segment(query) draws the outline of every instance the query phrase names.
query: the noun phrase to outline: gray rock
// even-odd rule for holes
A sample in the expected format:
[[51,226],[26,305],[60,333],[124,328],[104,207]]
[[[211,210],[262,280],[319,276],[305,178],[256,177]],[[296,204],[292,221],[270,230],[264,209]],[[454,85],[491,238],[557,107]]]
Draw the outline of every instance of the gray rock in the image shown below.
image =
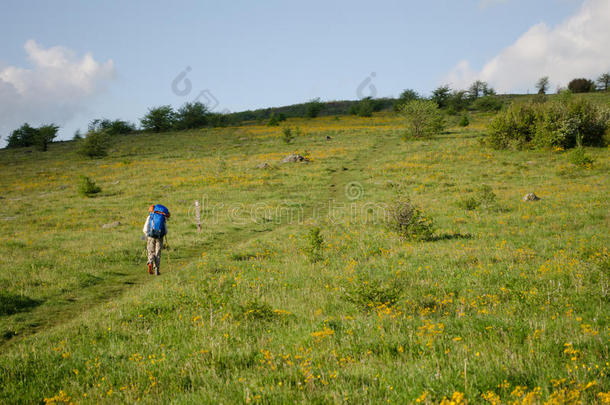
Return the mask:
[[271,167],[271,165],[270,165],[266,162],[259,164],[256,166],[256,168],[261,169],[267,169]]
[[116,221],[114,222],[108,223],[103,225],[102,228],[104,229],[116,227],[121,225],[122,224],[118,221]]
[[528,193],[523,197],[523,201],[527,202],[528,201],[537,201],[541,199],[533,193]]
[[296,154],[290,154],[283,159],[282,158],[281,163],[301,162],[309,162],[311,161],[307,158],[303,156]]

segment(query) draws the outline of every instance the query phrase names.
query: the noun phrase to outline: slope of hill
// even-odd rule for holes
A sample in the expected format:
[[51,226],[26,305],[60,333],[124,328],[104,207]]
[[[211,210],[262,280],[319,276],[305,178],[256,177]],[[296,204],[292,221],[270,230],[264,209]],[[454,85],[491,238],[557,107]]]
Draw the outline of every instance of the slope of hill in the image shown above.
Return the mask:
[[[608,149],[586,148],[594,163],[586,168],[572,165],[563,151],[494,151],[479,144],[488,115],[476,115],[467,129],[453,127],[441,136],[415,141],[402,141],[402,121],[385,112],[372,118],[324,117],[312,120],[290,119],[284,124],[302,129],[292,145],[282,142],[281,127],[247,126],[118,138],[108,158],[89,161],[77,155],[71,142],[50,145],[50,153],[0,150],[2,215],[0,323],[0,402],[9,403],[39,402],[76,403],[238,403],[349,402],[353,403],[469,401],[476,402],[578,399],[586,403],[608,401],[608,287],[610,259]],[[161,202],[172,210],[168,250],[163,252],[162,277],[147,276],[141,234],[149,203]],[[403,240],[384,222],[393,205],[408,195],[437,226],[433,237],[420,241]],[[91,176],[103,189],[95,198],[80,197],[76,190],[79,175]],[[203,231],[198,234],[193,217],[195,199],[203,203]],[[309,157],[310,163],[278,163],[293,151]],[[319,246],[307,235],[318,227],[324,242]],[[534,191],[542,200],[523,203],[522,196]],[[271,168],[256,168],[266,161]]]

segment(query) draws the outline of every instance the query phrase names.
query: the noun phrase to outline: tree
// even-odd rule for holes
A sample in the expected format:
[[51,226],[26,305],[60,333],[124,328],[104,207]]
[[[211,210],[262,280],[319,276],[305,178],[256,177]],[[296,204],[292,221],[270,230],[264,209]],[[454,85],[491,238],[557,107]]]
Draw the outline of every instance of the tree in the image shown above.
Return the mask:
[[583,93],[590,92],[595,90],[595,86],[594,82],[588,79],[584,78],[578,78],[572,80],[568,85],[568,89],[574,93]]
[[104,119],[95,119],[90,122],[88,126],[88,131],[105,131],[109,135],[129,134],[135,130],[135,125],[126,121],[120,120],[119,119],[112,121],[108,119],[102,118]]
[[44,125],[38,128],[37,132],[34,139],[34,143],[39,150],[43,151],[47,151],[49,143],[53,141],[56,137],[59,126],[52,124]]
[[538,90],[538,94],[545,94],[548,90],[550,83],[549,78],[550,77],[546,76],[539,79],[536,85],[536,87]]
[[464,110],[468,108],[471,102],[466,91],[462,90],[456,90],[451,93],[448,98],[446,104],[450,113],[456,113],[460,111]]
[[420,98],[420,96],[415,90],[409,89],[405,89],[400,95],[398,99],[394,104],[393,108],[396,113],[400,110],[401,106],[405,104],[410,101],[415,100]]
[[469,95],[472,100],[475,100],[480,97],[485,96],[490,96],[496,94],[495,90],[488,85],[488,83],[478,80],[469,87],[468,92]]
[[451,90],[449,85],[440,86],[432,92],[431,100],[437,103],[438,108],[442,108],[446,107],[449,99]]
[[24,123],[21,127],[15,130],[11,133],[7,139],[7,148],[27,147],[34,145],[38,130],[27,123]]
[[435,101],[429,100],[413,100],[404,105],[399,112],[406,118],[407,124],[407,135],[414,137],[421,137],[439,133],[444,129],[444,119]]
[[170,130],[174,126],[176,119],[176,115],[171,106],[166,105],[164,106],[150,108],[146,116],[140,119],[142,127],[144,130],[156,132],[164,132]]
[[607,91],[610,86],[610,73],[604,73],[596,80],[599,85],[600,90]]
[[208,117],[209,111],[206,105],[198,101],[193,103],[187,102],[177,111],[175,124],[177,129],[192,129],[204,127],[208,122]]
[[306,104],[306,117],[309,118],[313,118],[317,117],[322,110],[324,106],[324,105],[320,100],[320,98],[316,98],[311,100]]

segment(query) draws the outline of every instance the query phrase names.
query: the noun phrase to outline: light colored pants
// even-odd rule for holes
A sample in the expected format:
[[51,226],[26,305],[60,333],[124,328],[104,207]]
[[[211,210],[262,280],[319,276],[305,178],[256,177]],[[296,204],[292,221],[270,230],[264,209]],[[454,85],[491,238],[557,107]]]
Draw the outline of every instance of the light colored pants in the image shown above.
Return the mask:
[[159,272],[161,257],[161,252],[163,243],[162,239],[158,239],[149,237],[147,239],[147,245],[148,263],[152,263],[156,273],[160,273]]

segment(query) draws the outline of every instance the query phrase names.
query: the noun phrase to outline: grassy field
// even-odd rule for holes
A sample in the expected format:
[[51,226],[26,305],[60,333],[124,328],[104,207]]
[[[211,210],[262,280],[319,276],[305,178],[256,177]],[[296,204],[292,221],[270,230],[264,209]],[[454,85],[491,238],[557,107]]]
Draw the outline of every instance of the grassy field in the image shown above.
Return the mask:
[[[496,151],[481,145],[489,115],[475,115],[467,128],[452,127],[442,135],[419,141],[402,141],[402,121],[390,113],[367,118],[327,117],[310,120],[290,119],[286,124],[302,132],[292,144],[282,142],[281,128],[258,125],[118,138],[107,159],[89,160],[78,156],[73,142],[52,144],[48,153],[0,150],[0,232],[5,236],[0,244],[0,403],[297,403],[610,403],[609,356],[610,202],[610,155],[607,148],[586,148],[594,163],[584,168],[571,164],[565,151]],[[162,203],[170,208],[169,250],[164,251],[160,278],[147,275],[141,230],[150,203]],[[423,241],[403,240],[383,222],[386,209],[407,196],[435,222],[435,236]],[[79,175],[91,176],[103,189],[94,199],[77,194]],[[194,199],[204,203],[203,231],[198,234],[193,217]],[[312,163],[278,163],[293,151],[309,157]],[[313,254],[308,232],[318,227],[324,242]],[[523,203],[523,195],[534,191],[542,200]],[[491,188],[493,196],[477,206],[482,191]],[[256,168],[266,161],[271,168]]]

